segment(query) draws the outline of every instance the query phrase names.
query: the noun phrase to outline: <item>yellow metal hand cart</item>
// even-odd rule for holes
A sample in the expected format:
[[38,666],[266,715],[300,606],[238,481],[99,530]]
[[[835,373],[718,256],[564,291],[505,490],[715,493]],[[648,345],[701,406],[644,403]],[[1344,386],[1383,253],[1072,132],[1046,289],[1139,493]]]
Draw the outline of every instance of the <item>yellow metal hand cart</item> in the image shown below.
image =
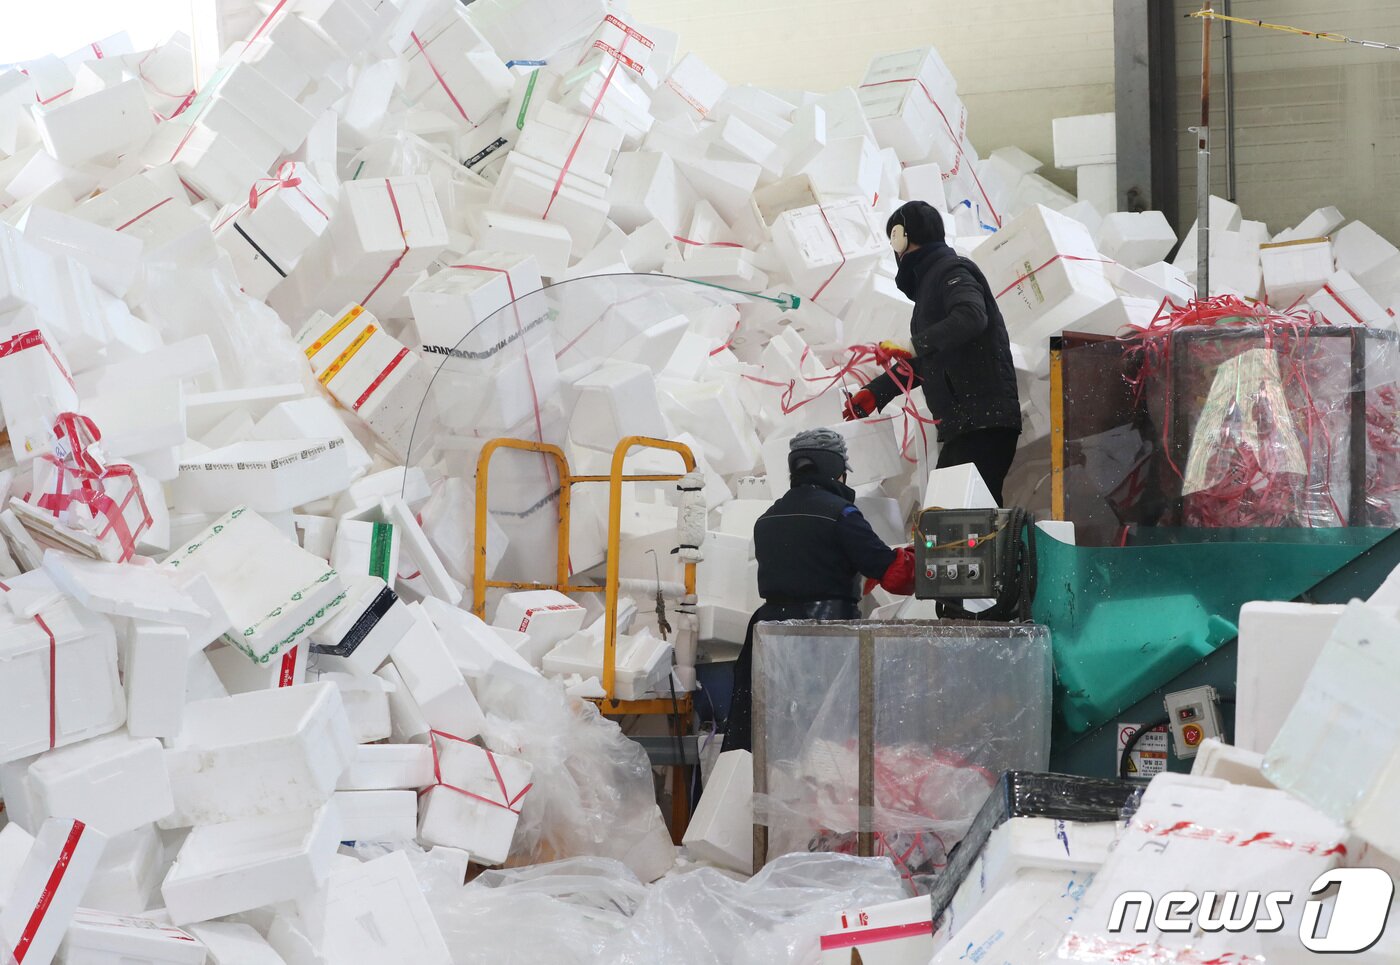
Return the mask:
[[[478,458],[476,484],[476,510],[473,576],[473,612],[484,620],[487,592],[491,589],[524,590],[550,589],[565,593],[605,593],[605,606],[602,684],[605,696],[594,701],[604,716],[615,719],[633,716],[666,716],[671,734],[681,744],[692,731],[693,703],[690,692],[669,697],[625,701],[616,698],[617,617],[620,585],[620,540],[623,482],[674,482],[683,479],[683,474],[624,474],[624,462],[634,449],[654,449],[678,453],[688,474],[697,466],[691,449],[682,443],[639,436],[623,438],[615,448],[609,475],[573,475],[563,449],[551,444],[510,438],[497,438],[487,442]],[[554,583],[499,581],[487,579],[487,550],[489,469],[492,456],[501,449],[540,453],[553,459],[560,476],[556,571]],[[582,483],[609,483],[606,579],[603,586],[571,583],[569,552],[572,485]],[[682,759],[671,766],[672,817],[671,828],[673,840],[679,844],[690,818],[689,795],[690,767],[683,752]],[[692,600],[696,592],[696,564],[688,561],[684,566],[684,591]]]

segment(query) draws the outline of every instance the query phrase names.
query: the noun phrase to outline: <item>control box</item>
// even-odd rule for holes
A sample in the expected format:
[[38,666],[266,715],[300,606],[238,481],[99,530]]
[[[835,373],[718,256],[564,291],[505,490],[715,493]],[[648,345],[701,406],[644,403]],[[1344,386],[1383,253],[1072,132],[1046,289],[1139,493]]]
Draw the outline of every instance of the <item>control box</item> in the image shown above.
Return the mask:
[[1000,580],[1005,554],[1011,551],[1014,534],[1007,532],[1012,514],[1009,510],[986,509],[930,510],[920,513],[915,543],[916,565],[915,596],[920,599],[982,599],[999,597],[1002,590]]
[[1206,739],[1223,737],[1217,692],[1211,686],[1202,686],[1165,695],[1165,706],[1174,742],[1174,751],[1179,760],[1195,757],[1201,745]]

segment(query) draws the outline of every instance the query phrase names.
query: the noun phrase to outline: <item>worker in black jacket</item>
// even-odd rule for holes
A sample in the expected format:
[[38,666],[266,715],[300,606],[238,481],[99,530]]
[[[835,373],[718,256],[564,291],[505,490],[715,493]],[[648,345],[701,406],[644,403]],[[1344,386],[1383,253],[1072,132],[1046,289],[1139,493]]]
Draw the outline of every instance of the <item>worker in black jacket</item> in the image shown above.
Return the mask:
[[907,372],[896,381],[888,372],[872,381],[847,401],[846,420],[865,418],[902,394],[902,386],[921,385],[931,415],[937,422],[939,445],[938,468],[973,463],[999,506],[1003,500],[1003,484],[1015,456],[1021,426],[1020,403],[1007,330],[994,295],[980,269],[970,260],[958,256],[946,242],[943,215],[926,202],[911,201],[896,209],[885,227],[898,262],[897,287],[915,303],[910,326],[914,353]]
[[759,591],[765,602],[753,615],[735,669],[735,679],[723,750],[751,749],[751,651],[756,623],[791,620],[859,620],[863,578],[904,596],[914,592],[914,556],[911,548],[892,548],[885,544],[854,504],[855,494],[845,483],[848,468],[845,438],[840,433],[826,428],[801,432],[790,442],[789,463],[791,489],[755,522],[754,535]]

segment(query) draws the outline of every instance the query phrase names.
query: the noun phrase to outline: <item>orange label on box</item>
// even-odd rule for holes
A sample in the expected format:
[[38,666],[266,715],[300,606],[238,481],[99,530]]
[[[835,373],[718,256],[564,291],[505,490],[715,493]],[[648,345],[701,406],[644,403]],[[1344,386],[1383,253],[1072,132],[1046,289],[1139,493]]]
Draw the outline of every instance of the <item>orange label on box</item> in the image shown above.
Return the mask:
[[330,382],[368,341],[377,330],[377,326],[371,324],[366,327],[352,342],[321,374],[318,378],[319,383],[327,387]]
[[364,311],[363,306],[356,305],[333,324],[329,330],[305,349],[306,358],[311,359],[330,343],[340,333]]

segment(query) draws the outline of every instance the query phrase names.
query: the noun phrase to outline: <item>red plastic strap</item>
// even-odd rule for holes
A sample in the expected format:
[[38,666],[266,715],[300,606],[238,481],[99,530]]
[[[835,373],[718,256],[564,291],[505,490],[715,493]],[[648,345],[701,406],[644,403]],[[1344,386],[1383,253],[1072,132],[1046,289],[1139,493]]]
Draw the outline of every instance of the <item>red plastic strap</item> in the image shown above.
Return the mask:
[[83,822],[75,820],[35,906],[12,952],[16,965],[22,964],[54,900],[86,827]]
[[25,332],[21,332],[0,343],[0,359],[26,350],[41,347],[48,353],[53,363],[70,386],[75,386],[74,380],[40,330],[34,329]]
[[1031,271],[1019,277],[1000,292],[994,296],[998,299],[1022,283],[1032,278],[1038,273],[1059,261],[1064,261],[1109,264],[1117,263],[1111,259],[1092,258],[1062,254],[1057,255]]
[[393,273],[399,267],[410,250],[404,229],[401,214],[390,178],[385,178],[384,181],[393,210],[401,237],[404,242],[404,248],[391,264],[384,274],[365,297],[359,300],[359,304],[367,307],[369,302],[377,292]]
[[141,212],[113,230],[121,231],[152,213],[174,198],[168,197]]
[[[90,418],[74,413],[61,413],[54,427],[55,436],[67,441],[74,466],[71,470],[55,456],[46,454],[40,458],[56,468],[54,492],[41,495],[35,504],[58,518],[75,503],[85,506],[94,519],[101,516],[107,523],[97,537],[100,542],[115,534],[120,550],[119,562],[127,562],[134,556],[138,537],[153,525],[153,518],[134,470],[129,464],[104,465],[90,450],[90,444],[100,440],[101,434]],[[120,504],[106,492],[107,482],[113,479],[125,479],[129,488]],[[141,519],[133,533],[125,514],[134,498],[141,509]],[[73,475],[73,488],[66,486],[70,470]]]
[[1323,285],[1323,290],[1328,294],[1355,320],[1357,324],[1364,326],[1367,324],[1347,302],[1328,284]]
[[831,275],[816,291],[811,300],[816,301],[845,266],[847,262],[846,255],[831,224],[823,206],[819,203],[817,207],[830,234],[840,256],[840,262]]
[[977,186],[998,228],[1003,226],[1002,218],[994,207],[986,190],[976,172],[975,167],[966,156],[963,144],[965,138],[954,130],[945,112],[921,80],[917,78],[903,78],[860,85],[864,88],[899,83],[915,83],[938,112],[959,156],[959,163],[968,159],[968,170]]
[[262,34],[271,24],[274,19],[282,10],[286,6],[287,0],[279,0],[249,39],[245,42],[244,49],[244,54],[253,42],[257,41]]
[[358,412],[371,395],[378,389],[409,353],[409,349],[404,346],[376,377],[359,397],[352,406],[352,410]]
[[690,239],[677,235],[673,235],[673,240],[682,244],[701,247],[713,247],[736,248],[741,249],[745,247],[743,244],[731,242],[703,242]]
[[446,783],[442,779],[440,764],[440,757],[436,737],[471,745],[471,741],[437,730],[430,730],[430,744],[433,758],[434,784],[420,792],[420,796],[436,787],[441,787],[455,792],[469,798],[512,812],[518,816],[521,812],[518,804],[532,788],[533,784],[528,784],[512,797],[506,786],[494,754],[488,749],[475,744],[486,756],[500,791],[500,800],[489,798]]
[[932,921],[920,921],[906,924],[863,929],[821,936],[820,945],[822,951],[837,950],[872,944],[908,939],[932,934]]
[[415,32],[411,32],[410,36],[422,55],[425,62],[453,105],[459,113],[463,120],[470,124],[474,124],[449,86],[446,80],[433,62],[428,53],[426,47]]
[[46,105],[72,92],[74,88],[70,88],[53,95],[46,99],[40,99],[36,92],[36,102],[42,106]]
[[104,58],[103,52],[99,43],[94,42],[89,45],[96,55],[96,59],[100,60]]
[[48,638],[49,644],[49,746],[52,750],[56,745],[56,637],[41,615],[36,613],[33,618],[36,623],[44,632]]
[[728,339],[723,343],[709,353],[709,357],[714,357],[732,347],[742,325],[742,317],[735,325]]
[[[245,210],[255,210],[263,197],[269,193],[280,188],[293,188],[316,212],[329,222],[330,215],[313,201],[300,186],[303,179],[295,174],[295,161],[287,160],[280,165],[275,176],[258,179],[250,189],[248,202],[241,206],[214,225],[212,230],[216,232],[226,224]],[[258,184],[268,185],[259,191]]]

